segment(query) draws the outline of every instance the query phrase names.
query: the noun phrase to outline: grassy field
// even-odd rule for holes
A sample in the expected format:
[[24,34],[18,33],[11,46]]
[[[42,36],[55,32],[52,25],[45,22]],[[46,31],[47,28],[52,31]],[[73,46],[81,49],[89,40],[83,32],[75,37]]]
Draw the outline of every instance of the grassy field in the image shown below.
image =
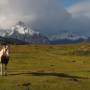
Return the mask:
[[0,76],[0,90],[90,90],[90,44],[81,43],[83,44],[67,45],[54,45],[56,46],[48,45],[13,45],[9,47],[11,48],[10,55],[10,60],[8,66],[8,76]]

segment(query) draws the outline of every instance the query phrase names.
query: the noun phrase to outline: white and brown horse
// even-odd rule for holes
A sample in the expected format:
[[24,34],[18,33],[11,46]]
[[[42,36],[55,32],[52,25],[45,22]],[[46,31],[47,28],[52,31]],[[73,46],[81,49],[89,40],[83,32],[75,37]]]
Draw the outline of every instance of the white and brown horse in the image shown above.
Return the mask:
[[0,64],[1,70],[0,74],[3,75],[7,75],[7,66],[9,59],[9,49],[7,45],[3,46],[3,47],[0,52]]

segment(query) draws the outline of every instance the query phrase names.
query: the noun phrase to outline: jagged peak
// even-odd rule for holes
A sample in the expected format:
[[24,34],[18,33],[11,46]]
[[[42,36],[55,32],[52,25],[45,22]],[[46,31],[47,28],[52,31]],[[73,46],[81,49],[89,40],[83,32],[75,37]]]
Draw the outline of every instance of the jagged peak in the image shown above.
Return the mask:
[[25,26],[26,26],[24,22],[22,21],[18,21],[16,24],[16,25]]
[[20,34],[27,34],[31,35],[36,34],[41,34],[39,32],[32,30],[28,25],[27,26],[24,22],[21,21],[17,22],[12,28],[11,26],[12,31],[16,31]]

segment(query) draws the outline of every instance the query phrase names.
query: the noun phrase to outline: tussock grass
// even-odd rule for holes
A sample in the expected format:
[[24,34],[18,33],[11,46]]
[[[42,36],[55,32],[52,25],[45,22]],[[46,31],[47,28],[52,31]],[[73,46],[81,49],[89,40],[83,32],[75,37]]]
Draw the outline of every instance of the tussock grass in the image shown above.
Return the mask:
[[0,76],[0,90],[90,90],[90,84],[89,86],[90,80],[90,44],[89,44],[81,43],[83,44],[69,45],[30,45],[11,45],[10,48],[10,60],[8,66],[8,76]]

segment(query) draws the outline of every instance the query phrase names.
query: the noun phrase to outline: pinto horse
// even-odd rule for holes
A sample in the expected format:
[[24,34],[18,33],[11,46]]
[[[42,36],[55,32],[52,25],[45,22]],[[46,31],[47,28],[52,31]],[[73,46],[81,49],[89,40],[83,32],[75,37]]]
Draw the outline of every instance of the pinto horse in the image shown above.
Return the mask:
[[7,45],[3,46],[3,47],[0,52],[0,64],[1,70],[0,74],[3,75],[7,75],[7,66],[9,59],[9,50]]

